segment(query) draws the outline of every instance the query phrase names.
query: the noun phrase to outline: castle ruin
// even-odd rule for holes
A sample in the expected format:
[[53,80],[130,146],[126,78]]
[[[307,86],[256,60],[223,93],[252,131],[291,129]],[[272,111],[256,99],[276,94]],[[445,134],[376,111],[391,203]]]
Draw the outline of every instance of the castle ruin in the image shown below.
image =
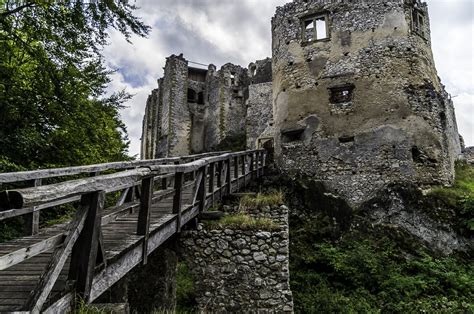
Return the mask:
[[164,77],[159,80],[159,87],[149,98],[143,125],[142,158],[146,159],[211,151],[226,139],[246,135],[248,148],[262,147],[263,143],[274,143],[276,164],[282,172],[293,177],[305,177],[323,182],[327,189],[356,205],[368,199],[373,193],[392,182],[412,182],[420,185],[451,184],[454,177],[454,162],[462,152],[452,101],[437,75],[431,48],[429,17],[426,4],[418,0],[296,0],[278,8],[272,22],[272,58],[250,64],[248,69],[227,63],[218,72],[212,64],[206,69],[190,67],[182,56],[172,56],[167,59]]

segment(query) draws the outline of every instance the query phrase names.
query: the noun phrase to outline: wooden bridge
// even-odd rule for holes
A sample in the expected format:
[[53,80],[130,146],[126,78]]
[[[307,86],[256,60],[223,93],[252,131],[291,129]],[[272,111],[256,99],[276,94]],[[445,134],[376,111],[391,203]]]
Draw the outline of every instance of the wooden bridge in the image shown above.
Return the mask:
[[[180,232],[181,228],[223,197],[241,189],[253,180],[263,175],[266,154],[262,149],[235,153],[214,153],[175,158],[114,163],[78,167],[0,174],[0,184],[9,187],[16,184],[29,184],[30,187],[4,190],[0,193],[0,222],[22,215],[27,236],[0,244],[0,312],[63,312],[71,307],[76,295],[91,303],[139,264],[146,264],[148,256],[169,238]],[[76,209],[75,216],[69,222],[39,229],[40,210],[66,204],[74,205]],[[113,197],[113,206],[107,207],[105,200],[109,203]]]

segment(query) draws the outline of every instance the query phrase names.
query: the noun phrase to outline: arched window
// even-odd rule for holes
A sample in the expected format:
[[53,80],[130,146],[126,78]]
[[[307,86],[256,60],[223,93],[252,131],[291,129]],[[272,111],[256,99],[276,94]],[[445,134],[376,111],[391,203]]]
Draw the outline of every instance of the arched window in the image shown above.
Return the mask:
[[189,103],[196,103],[196,92],[192,89],[188,88],[187,94],[187,98]]

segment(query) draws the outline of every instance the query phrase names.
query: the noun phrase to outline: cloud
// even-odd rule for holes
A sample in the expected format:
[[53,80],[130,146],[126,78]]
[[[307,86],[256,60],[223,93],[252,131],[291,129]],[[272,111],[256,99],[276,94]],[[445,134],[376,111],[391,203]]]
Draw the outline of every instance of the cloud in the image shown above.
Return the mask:
[[[126,42],[119,32],[111,32],[111,44],[104,49],[104,54],[110,68],[117,70],[108,91],[117,91],[125,88],[135,96],[122,112],[122,117],[127,126],[131,143],[130,152],[132,156],[139,153],[142,122],[146,100],[152,89],[157,87],[157,79],[162,76],[166,56],[183,53],[188,60],[206,64],[212,63],[219,66],[229,62],[245,66],[253,61],[271,56],[271,18],[274,14],[277,6],[283,5],[290,0],[218,0],[138,0],[137,5],[141,8],[135,13],[153,28],[148,38],[132,37],[133,46]],[[459,128],[468,145],[474,145],[474,95],[473,46],[474,12],[472,0],[428,0],[431,22],[433,51],[439,74],[448,91],[454,98]]]

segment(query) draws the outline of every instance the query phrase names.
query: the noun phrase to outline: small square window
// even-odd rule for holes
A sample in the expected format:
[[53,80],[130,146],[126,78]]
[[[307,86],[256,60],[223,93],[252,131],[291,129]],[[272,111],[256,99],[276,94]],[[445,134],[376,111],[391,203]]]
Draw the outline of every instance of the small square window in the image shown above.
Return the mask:
[[329,38],[328,23],[328,19],[326,14],[322,15],[320,14],[314,16],[308,17],[303,19],[303,41],[309,42],[327,39]]
[[329,88],[330,92],[330,100],[331,104],[344,104],[349,103],[353,100],[353,95],[354,85],[348,85],[340,86]]

